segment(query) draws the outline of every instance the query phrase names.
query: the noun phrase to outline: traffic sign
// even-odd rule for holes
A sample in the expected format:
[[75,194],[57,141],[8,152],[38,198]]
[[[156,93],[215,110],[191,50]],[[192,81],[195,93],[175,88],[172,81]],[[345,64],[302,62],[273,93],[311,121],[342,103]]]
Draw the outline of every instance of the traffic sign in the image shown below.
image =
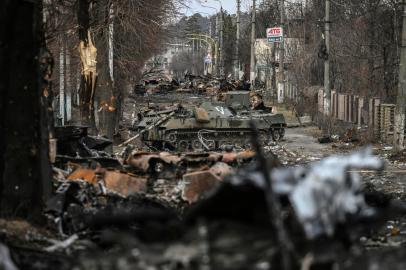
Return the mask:
[[266,31],[267,38],[269,43],[282,42],[283,40],[283,28],[281,27],[271,27],[273,28],[268,28]]
[[282,42],[283,38],[281,37],[268,37],[268,43],[275,43]]

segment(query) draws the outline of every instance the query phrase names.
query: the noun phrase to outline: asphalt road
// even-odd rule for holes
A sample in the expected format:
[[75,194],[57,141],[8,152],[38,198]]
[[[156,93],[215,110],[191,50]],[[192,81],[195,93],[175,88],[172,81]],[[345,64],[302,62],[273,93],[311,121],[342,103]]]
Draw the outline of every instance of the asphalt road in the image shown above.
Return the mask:
[[285,138],[281,143],[285,148],[302,156],[307,156],[311,158],[318,159],[335,153],[335,151],[330,144],[320,144],[315,136],[319,132],[317,127],[300,127],[298,128],[290,128],[286,129]]
[[[280,144],[285,151],[277,153],[283,158],[288,160],[287,164],[301,164],[319,160],[324,157],[335,154],[344,154],[359,150],[363,146],[341,143],[335,143],[321,144],[317,141],[317,137],[320,133],[316,127],[301,127],[297,128],[287,128],[285,138]],[[389,159],[391,152],[384,149],[384,145],[375,144],[373,147],[375,153],[385,160],[386,165],[384,170],[380,172],[370,171],[360,171],[364,184],[377,191],[385,194],[395,199],[406,200],[406,162],[400,160]]]

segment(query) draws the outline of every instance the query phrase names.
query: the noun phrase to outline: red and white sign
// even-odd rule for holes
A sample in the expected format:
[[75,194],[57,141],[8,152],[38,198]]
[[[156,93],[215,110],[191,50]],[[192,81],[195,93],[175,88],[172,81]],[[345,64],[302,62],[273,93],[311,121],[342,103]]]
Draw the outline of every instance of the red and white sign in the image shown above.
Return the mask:
[[268,28],[266,31],[267,36],[268,40],[268,42],[272,43],[273,42],[281,42],[283,39],[283,28],[281,27],[271,27],[273,28]]

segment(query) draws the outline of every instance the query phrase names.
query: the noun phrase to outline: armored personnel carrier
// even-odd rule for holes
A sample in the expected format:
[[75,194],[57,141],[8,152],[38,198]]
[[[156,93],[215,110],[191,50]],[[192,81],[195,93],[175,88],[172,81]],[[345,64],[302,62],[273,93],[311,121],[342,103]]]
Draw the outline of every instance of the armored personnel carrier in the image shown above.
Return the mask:
[[166,149],[178,151],[214,150],[223,148],[227,146],[231,146],[244,148],[250,145],[251,136],[250,121],[254,121],[259,131],[261,143],[267,143],[271,140],[278,140],[282,138],[286,124],[282,114],[276,115],[269,112],[265,113],[260,111],[251,110],[249,107],[249,95],[243,96],[237,93],[234,99],[229,96],[229,102],[204,102],[199,106],[179,106],[173,109],[160,111],[151,110],[140,117],[139,122],[135,127],[138,131],[143,142],[152,147],[158,149]]

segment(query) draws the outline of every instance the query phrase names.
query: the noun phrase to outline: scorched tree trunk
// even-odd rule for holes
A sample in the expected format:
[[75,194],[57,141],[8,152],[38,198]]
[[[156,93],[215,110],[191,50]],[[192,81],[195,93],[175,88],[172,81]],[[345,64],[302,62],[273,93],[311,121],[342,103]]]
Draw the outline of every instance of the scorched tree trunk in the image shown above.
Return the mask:
[[2,216],[16,216],[35,220],[39,220],[44,201],[51,192],[51,172],[48,148],[48,138],[46,98],[49,94],[49,89],[41,88],[44,81],[39,69],[48,64],[44,62],[40,65],[42,58],[40,51],[43,44],[41,1],[7,0],[2,0],[0,6],[0,128],[0,212]]

